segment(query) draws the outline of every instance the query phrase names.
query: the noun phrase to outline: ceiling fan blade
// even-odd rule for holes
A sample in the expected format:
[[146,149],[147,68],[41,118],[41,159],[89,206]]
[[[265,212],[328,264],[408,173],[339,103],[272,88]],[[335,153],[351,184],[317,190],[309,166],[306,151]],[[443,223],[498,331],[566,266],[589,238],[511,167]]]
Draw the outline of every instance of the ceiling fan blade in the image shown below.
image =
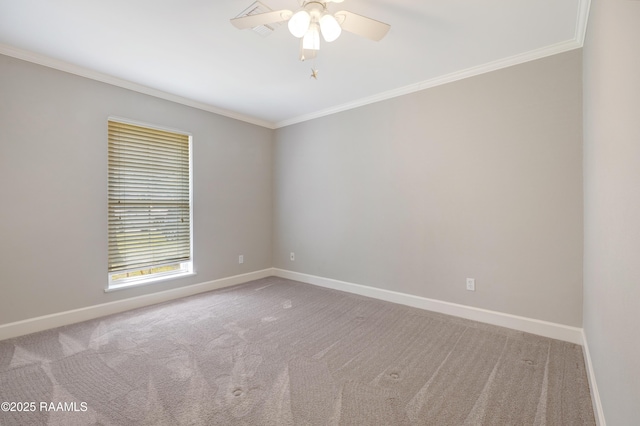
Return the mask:
[[340,25],[343,30],[377,41],[381,40],[388,32],[390,28],[390,25],[370,18],[347,11],[339,11],[334,14]]
[[280,10],[278,11],[274,11],[231,19],[230,21],[237,29],[244,29],[253,28],[258,26],[277,22],[286,21],[292,17],[292,11],[288,10]]

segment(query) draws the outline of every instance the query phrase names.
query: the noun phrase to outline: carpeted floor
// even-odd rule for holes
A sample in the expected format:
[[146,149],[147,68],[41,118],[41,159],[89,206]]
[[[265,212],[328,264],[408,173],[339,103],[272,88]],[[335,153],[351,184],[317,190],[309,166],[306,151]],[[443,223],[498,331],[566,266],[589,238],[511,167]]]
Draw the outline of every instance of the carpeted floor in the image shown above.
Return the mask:
[[595,425],[581,348],[577,345],[273,277],[234,287],[0,342],[0,401],[35,403],[35,411],[0,411],[0,425],[14,425],[362,425]]

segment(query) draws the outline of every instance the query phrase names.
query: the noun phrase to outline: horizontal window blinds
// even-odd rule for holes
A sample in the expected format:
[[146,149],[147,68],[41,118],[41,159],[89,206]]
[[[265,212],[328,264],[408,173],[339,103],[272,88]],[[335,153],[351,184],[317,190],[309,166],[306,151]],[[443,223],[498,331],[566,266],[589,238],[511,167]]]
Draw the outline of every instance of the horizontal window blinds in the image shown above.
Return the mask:
[[127,271],[188,261],[191,257],[190,194],[190,143],[188,135],[153,129],[109,120],[108,127],[108,262],[109,272]]

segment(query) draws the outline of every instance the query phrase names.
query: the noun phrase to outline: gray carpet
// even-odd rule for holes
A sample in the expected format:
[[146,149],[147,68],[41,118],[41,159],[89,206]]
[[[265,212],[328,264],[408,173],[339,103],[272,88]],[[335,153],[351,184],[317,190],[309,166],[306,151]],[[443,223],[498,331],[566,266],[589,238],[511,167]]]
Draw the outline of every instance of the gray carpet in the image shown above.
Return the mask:
[[[581,348],[577,345],[273,277],[158,305],[0,342],[0,401],[37,403],[35,412],[0,412],[0,424],[5,425],[470,425],[595,425]],[[40,402],[47,403],[48,410],[41,410]]]

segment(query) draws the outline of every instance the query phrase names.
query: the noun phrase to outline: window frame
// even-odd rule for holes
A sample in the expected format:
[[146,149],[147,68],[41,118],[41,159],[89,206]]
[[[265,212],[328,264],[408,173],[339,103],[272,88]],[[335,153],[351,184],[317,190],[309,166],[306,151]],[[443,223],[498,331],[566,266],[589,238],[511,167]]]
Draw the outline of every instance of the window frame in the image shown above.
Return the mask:
[[[132,120],[120,117],[110,116],[107,121],[107,146],[109,146],[109,138],[108,134],[109,124],[111,122],[142,127],[147,129],[184,135],[188,137],[188,173],[189,177],[188,182],[189,188],[188,192],[189,196],[189,251],[190,255],[188,260],[168,263],[164,264],[156,264],[138,268],[108,272],[107,286],[105,292],[147,285],[190,276],[196,274],[194,268],[193,237],[193,135],[189,132],[166,127]],[[138,275],[124,278],[113,279],[113,276],[161,268],[169,265],[178,265],[177,269],[169,271],[164,271]],[[109,193],[108,187],[111,179],[107,176],[107,193]],[[111,166],[108,158],[107,163],[107,169],[110,170]],[[110,242],[110,236],[108,231],[107,241]],[[109,204],[109,199],[107,196],[107,204]],[[108,211],[107,217],[108,219],[110,214]]]

